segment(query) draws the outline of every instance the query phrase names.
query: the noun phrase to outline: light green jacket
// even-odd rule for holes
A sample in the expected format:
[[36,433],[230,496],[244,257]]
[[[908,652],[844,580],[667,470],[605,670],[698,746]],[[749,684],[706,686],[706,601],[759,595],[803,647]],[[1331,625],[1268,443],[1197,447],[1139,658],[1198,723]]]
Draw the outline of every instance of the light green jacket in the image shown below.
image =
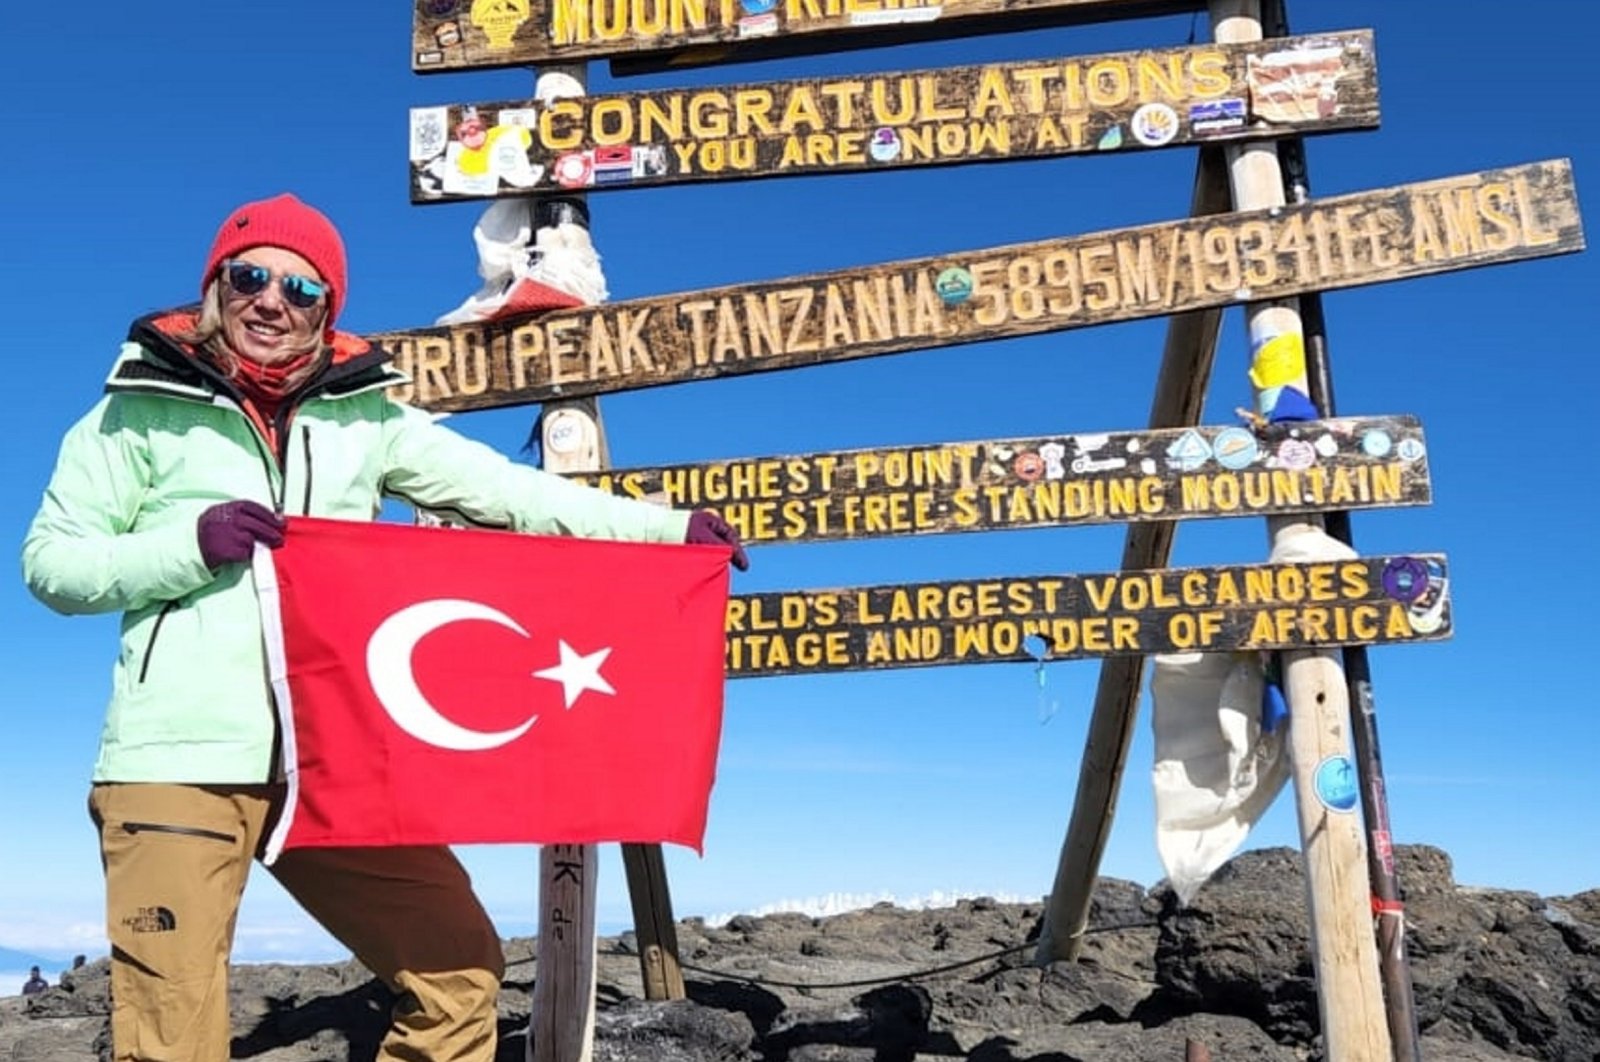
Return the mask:
[[165,337],[172,317],[138,321],[108,380],[105,397],[65,436],[54,473],[23,545],[23,570],[28,587],[48,606],[65,613],[125,612],[94,780],[236,784],[268,781],[278,775],[277,741],[254,584],[247,564],[229,564],[214,572],[200,558],[196,519],[210,505],[244,497],[292,514],[367,521],[387,496],[473,524],[537,533],[665,542],[683,542],[688,514],[608,495],[521,464],[442,426],[426,413],[388,399],[384,388],[403,380],[383,353],[352,337],[341,337],[346,356],[327,369],[287,418],[280,413],[281,454],[275,457],[227,383]]

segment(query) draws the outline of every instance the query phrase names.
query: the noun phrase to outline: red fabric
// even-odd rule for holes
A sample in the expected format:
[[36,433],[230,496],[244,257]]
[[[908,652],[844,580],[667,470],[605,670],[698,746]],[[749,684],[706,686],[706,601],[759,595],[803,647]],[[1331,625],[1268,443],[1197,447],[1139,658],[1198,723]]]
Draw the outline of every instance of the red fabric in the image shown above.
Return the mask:
[[[716,547],[642,544],[290,517],[283,547],[257,558],[257,576],[290,767],[290,804],[268,856],[279,848],[489,842],[584,843],[617,841],[678,843],[701,850],[721,725],[728,550]],[[561,664],[563,641],[569,655],[588,657],[608,648],[597,675],[614,693],[578,687],[569,707],[563,682],[535,674]],[[398,637],[399,649],[372,648],[376,632],[397,630],[396,613],[423,602],[451,602]],[[494,609],[505,618],[447,619],[450,609]],[[497,746],[466,751],[433,743],[458,744],[464,736]],[[389,687],[406,687],[409,668],[420,703]]]
[[495,320],[551,310],[572,308],[584,305],[583,301],[567,292],[529,277],[517,279],[508,291],[502,304],[486,316],[484,320]]

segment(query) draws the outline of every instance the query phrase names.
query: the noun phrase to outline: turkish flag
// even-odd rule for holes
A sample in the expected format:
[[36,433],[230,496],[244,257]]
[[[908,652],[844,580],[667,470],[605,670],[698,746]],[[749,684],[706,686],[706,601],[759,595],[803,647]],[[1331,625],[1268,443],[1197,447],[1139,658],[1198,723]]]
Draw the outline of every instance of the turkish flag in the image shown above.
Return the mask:
[[257,548],[255,570],[289,785],[287,807],[267,849],[269,863],[282,848],[499,842],[588,843],[607,841],[680,843],[700,851],[720,735],[729,550],[723,547],[649,544],[291,517],[281,549]]

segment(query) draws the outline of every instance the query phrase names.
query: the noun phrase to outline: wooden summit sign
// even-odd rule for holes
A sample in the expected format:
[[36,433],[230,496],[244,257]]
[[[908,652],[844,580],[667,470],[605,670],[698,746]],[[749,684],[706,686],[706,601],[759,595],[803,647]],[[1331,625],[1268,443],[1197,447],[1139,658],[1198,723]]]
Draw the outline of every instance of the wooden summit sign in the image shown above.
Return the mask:
[[1451,635],[1447,567],[1442,555],[1416,555],[1320,562],[1116,572],[1107,574],[1035,576],[736,595],[728,600],[726,665],[729,678],[1024,660],[1057,660],[1195,650],[1221,652],[1441,640]]
[[678,65],[800,54],[1074,23],[1196,11],[1204,6],[1203,0],[414,0],[413,69],[419,73],[619,56],[650,56]]
[[1420,426],[1411,416],[1336,419],[1269,425],[1257,431],[1235,426],[1064,435],[867,449],[574,474],[570,477],[613,493],[654,500],[679,508],[714,508],[733,524],[747,543],[802,542],[870,537],[1423,505],[1430,501],[1426,450]]
[[530,318],[371,335],[414,380],[393,390],[394,397],[431,410],[456,411],[501,407],[1089,326],[1387,281],[1579,251],[1585,243],[1569,160],[1554,160],[1319,200],[1296,206],[1187,219],[1085,235],[553,312]]
[[527,194],[556,189],[620,189],[701,181],[849,171],[1176,146],[1208,141],[1376,127],[1379,113],[1372,33],[1365,30],[1321,36],[887,74],[650,91],[588,97],[415,108],[410,113],[411,198],[417,203]]

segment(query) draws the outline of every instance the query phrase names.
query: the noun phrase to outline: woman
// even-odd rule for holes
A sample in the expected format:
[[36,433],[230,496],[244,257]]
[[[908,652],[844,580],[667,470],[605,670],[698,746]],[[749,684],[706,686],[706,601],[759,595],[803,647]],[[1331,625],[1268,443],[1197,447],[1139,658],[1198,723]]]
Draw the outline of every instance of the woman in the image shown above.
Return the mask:
[[[738,567],[747,566],[735,532],[712,512],[683,513],[610,496],[510,461],[386,396],[386,388],[403,380],[384,352],[333,328],[348,291],[343,243],[329,219],[290,195],[242,205],[224,221],[205,262],[200,310],[160,314],[135,321],[97,406],[70,430],[23,549],[25,578],[37,597],[63,613],[123,610],[122,641],[90,796],[90,812],[100,832],[112,953],[113,1039],[116,1059],[217,1060],[229,1057],[227,967],[237,906],[252,862],[281,804],[281,765],[249,560],[255,544],[281,545],[283,512],[370,521],[386,495],[478,525],[605,538],[726,543]],[[497,934],[448,848],[292,849],[269,869],[305,909],[400,995],[380,1059],[492,1059],[495,1048],[495,999],[504,966]]]

